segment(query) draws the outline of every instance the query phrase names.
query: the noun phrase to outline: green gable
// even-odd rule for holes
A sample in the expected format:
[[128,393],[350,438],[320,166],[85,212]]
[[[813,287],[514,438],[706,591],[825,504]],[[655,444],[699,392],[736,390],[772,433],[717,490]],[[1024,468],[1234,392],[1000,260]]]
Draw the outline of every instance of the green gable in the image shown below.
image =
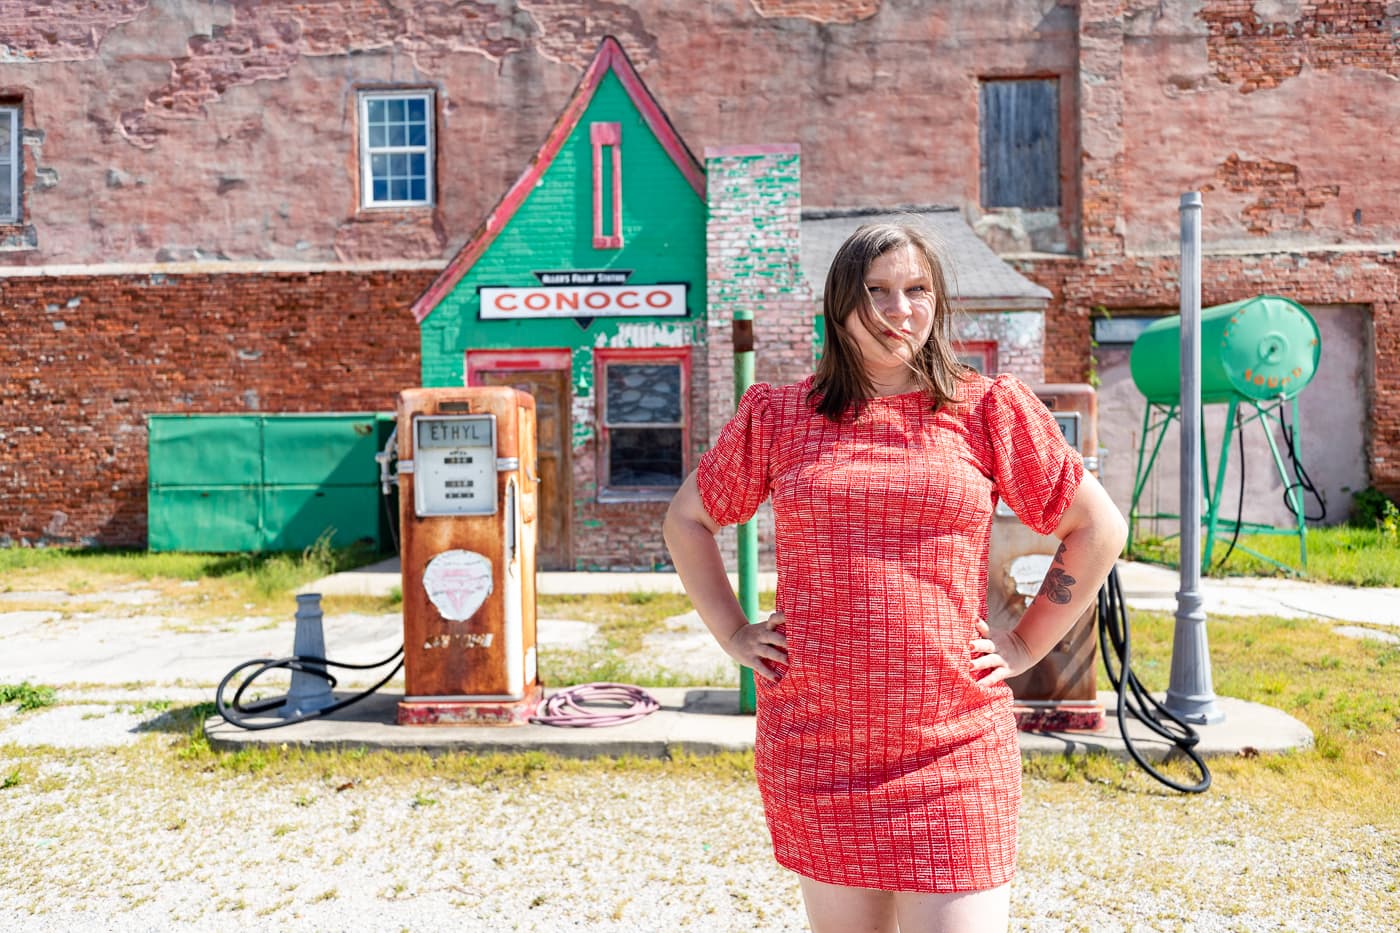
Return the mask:
[[[660,141],[614,70],[606,70],[585,110],[533,188],[477,260],[421,323],[423,386],[458,386],[464,383],[464,354],[466,350],[541,348],[572,349],[574,391],[580,395],[592,395],[592,348],[694,345],[703,342],[705,310],[705,203]],[[632,270],[627,284],[685,283],[687,316],[598,317],[583,325],[576,318],[531,318],[516,320],[480,320],[479,287],[539,287],[535,272],[567,270]],[[595,123],[619,123],[621,135],[623,247],[599,250],[593,246],[593,150],[589,127]]]

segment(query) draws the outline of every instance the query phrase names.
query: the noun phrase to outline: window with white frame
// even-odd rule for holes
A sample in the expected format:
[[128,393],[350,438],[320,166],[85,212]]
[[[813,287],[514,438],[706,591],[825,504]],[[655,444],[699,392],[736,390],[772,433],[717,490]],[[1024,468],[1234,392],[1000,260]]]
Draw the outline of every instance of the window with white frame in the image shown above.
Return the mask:
[[365,207],[405,207],[433,204],[434,170],[433,94],[426,91],[385,91],[381,92],[362,92],[360,96],[361,203]]
[[612,493],[670,492],[679,487],[685,475],[686,423],[686,396],[688,381],[688,357],[683,353],[665,350],[610,351],[596,351],[602,435],[599,488]]
[[20,120],[20,107],[13,105],[0,105],[0,223],[16,223],[21,219],[20,204],[20,188],[22,176],[20,152],[21,125]]

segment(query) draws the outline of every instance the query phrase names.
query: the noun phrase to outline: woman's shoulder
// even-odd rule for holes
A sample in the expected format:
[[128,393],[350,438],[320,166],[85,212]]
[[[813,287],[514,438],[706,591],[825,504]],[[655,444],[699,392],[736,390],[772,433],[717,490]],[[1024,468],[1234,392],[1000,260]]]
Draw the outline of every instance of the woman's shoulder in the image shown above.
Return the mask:
[[784,384],[755,383],[745,393],[746,397],[752,395],[755,401],[770,407],[774,407],[786,410],[796,406],[805,406],[811,389],[814,377],[810,375],[799,382]]
[[957,403],[972,410],[982,409],[987,404],[996,405],[1031,393],[1029,388],[1017,377],[1006,372],[991,377],[975,372],[970,372],[960,381]]

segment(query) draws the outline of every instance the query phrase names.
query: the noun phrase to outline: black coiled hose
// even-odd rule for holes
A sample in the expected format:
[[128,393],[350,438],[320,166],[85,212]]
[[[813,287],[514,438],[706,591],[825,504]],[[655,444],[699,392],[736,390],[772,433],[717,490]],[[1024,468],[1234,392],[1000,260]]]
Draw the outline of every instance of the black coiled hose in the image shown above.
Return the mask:
[[[279,659],[255,659],[241,663],[230,671],[219,684],[215,698],[217,712],[232,725],[250,731],[276,728],[324,716],[345,708],[375,693],[397,673],[403,664],[401,644],[392,655],[379,662],[368,664],[352,664],[308,656],[295,656]],[[286,695],[263,700],[246,706],[241,703],[243,695],[259,677],[271,670],[283,669],[315,675],[326,680],[333,690],[338,680],[326,668],[333,667],[355,670],[369,670],[381,667],[396,660],[398,662],[386,676],[367,690],[335,702],[323,708],[269,721],[254,722],[247,718],[278,708],[286,702]],[[225,701],[224,692],[237,675],[250,667],[257,668],[241,681],[230,702]]]
[[[1130,634],[1126,605],[1116,567],[1110,573],[1098,596],[1099,638],[1106,672],[1117,696],[1116,713],[1124,745],[1135,762],[1152,777],[1169,788],[1184,793],[1202,793],[1211,786],[1212,775],[1196,748],[1200,737],[1190,725],[1169,711],[1146,691],[1132,671],[1130,664]],[[1136,749],[1129,735],[1127,720],[1130,714],[1149,729],[1169,741],[1196,765],[1202,779],[1194,784],[1185,784],[1169,778],[1150,764]]]

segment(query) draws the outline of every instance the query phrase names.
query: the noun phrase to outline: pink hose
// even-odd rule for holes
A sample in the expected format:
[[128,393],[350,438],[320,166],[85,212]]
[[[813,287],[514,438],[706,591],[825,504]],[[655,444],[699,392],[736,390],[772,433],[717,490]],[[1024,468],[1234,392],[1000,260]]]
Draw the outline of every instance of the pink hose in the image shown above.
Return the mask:
[[[650,694],[636,686],[616,683],[592,683],[574,686],[550,695],[541,706],[539,714],[531,718],[529,722],[562,727],[591,727],[620,725],[644,718],[660,708],[659,702]],[[584,703],[608,705],[601,709],[584,707]]]

